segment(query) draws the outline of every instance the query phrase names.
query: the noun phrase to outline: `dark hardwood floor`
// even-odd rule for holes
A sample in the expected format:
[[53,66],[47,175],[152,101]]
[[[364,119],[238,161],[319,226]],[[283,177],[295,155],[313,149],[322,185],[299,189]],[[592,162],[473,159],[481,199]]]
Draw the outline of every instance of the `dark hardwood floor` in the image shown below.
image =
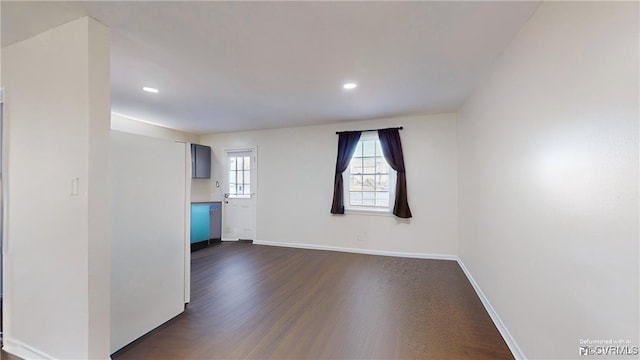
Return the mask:
[[368,359],[514,359],[458,264],[453,261],[412,259],[263,246],[243,243],[223,243],[192,254],[192,301],[184,313],[113,355],[113,360],[144,359]]

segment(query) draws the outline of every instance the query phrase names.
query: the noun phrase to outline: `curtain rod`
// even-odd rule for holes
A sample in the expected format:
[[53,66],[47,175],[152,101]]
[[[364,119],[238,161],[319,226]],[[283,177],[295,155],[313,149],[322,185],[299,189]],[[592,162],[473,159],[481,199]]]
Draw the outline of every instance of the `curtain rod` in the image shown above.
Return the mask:
[[364,130],[360,130],[344,131],[336,132],[336,134],[346,133],[357,132],[365,132],[383,130],[392,129],[403,130],[403,127],[394,127],[390,128],[372,129]]

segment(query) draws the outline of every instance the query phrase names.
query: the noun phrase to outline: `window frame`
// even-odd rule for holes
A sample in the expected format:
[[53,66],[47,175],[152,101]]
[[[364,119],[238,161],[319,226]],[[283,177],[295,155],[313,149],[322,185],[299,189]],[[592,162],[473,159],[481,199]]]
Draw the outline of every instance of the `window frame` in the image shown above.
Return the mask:
[[[388,175],[388,183],[389,203],[387,207],[364,205],[351,205],[350,189],[351,179],[351,162],[356,155],[355,152],[350,160],[346,170],[342,173],[343,177],[343,199],[345,214],[383,215],[392,216],[395,202],[396,183],[397,179],[397,173],[387,162],[382,153],[380,155],[376,154],[374,158],[381,157],[387,164],[389,170]],[[377,131],[369,131],[365,132],[362,132],[358,143],[359,147],[363,141],[369,141],[374,140],[378,143],[380,142]],[[381,174],[370,174],[369,175],[377,176]]]
[[[255,185],[253,183],[254,161],[251,151],[246,151],[238,151],[226,153],[226,175],[227,179],[226,190],[226,197],[234,199],[250,199],[255,191],[253,189]],[[243,165],[241,169],[236,168],[232,170],[229,163],[231,156],[236,159],[243,158]],[[236,181],[232,182],[230,178],[230,172],[234,172],[236,177]],[[237,182],[239,173],[241,173],[243,182],[239,183]],[[243,187],[242,193],[238,193],[238,186]],[[230,188],[233,183],[236,191],[232,192]],[[248,158],[249,164],[248,169],[244,165]],[[246,191],[245,185],[249,185],[249,191]],[[248,172],[248,183],[245,178]]]

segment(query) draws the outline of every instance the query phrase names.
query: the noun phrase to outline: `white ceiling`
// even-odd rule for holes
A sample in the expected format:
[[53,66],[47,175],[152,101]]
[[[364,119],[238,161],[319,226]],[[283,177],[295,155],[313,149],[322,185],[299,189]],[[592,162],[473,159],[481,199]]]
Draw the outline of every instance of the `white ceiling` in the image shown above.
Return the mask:
[[[455,112],[489,71],[491,65],[536,9],[540,2],[199,2],[192,1],[59,2],[2,2],[2,47],[6,46],[55,26],[88,14],[110,27],[112,32],[112,111],[180,130],[203,133],[272,128],[377,118],[409,114]],[[343,91],[342,82],[355,80],[360,86],[354,91]],[[143,86],[157,87],[161,92],[152,95],[141,91]]]

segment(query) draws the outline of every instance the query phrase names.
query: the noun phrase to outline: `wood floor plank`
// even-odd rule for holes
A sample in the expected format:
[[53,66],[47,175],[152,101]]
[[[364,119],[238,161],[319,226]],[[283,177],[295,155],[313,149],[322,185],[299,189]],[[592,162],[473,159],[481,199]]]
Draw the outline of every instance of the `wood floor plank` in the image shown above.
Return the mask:
[[323,251],[273,247],[241,243],[223,243],[192,253],[192,301],[184,313],[114,355],[113,360],[146,359],[513,359],[512,355],[456,261],[399,258]]

